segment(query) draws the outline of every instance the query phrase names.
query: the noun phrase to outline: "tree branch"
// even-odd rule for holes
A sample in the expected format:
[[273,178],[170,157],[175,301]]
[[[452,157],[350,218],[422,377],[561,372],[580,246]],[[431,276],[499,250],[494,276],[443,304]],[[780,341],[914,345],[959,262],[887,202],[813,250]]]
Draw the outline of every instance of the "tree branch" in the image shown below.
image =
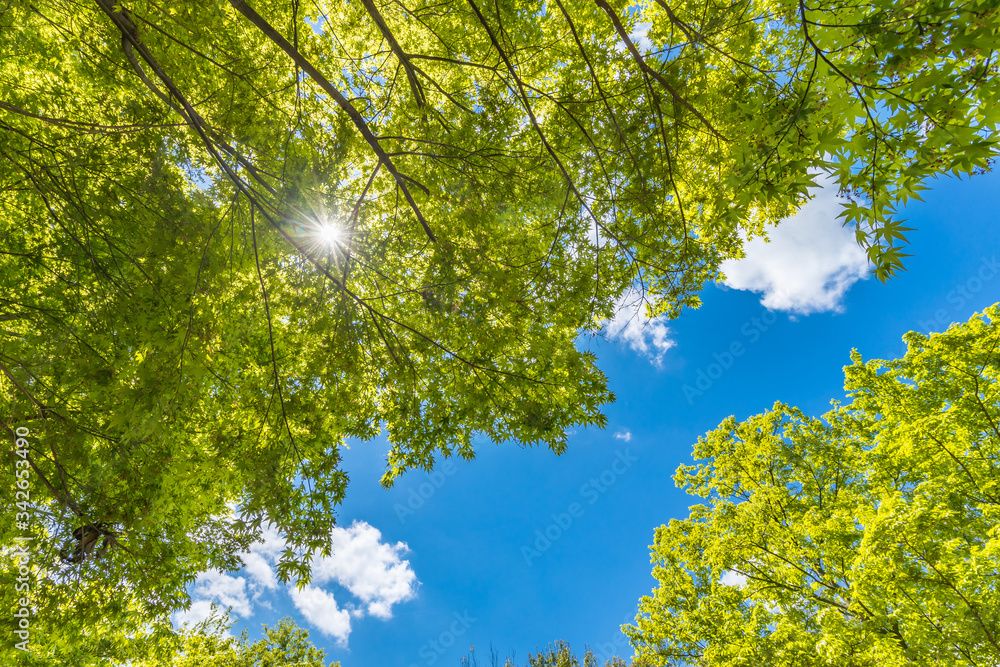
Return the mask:
[[608,15],[620,37],[635,60],[642,70],[646,72],[664,86],[673,98],[698,118],[709,130],[714,136],[725,141],[730,141],[715,129],[713,125],[664,78],[661,74],[651,67],[648,64],[635,47],[618,16],[605,0],[595,0],[595,4],[602,9]]
[[[241,14],[257,27],[262,33],[277,45],[336,102],[339,107],[347,114],[380,161],[384,164],[399,186],[425,232],[431,241],[436,242],[436,237],[421,213],[406,184],[406,180],[399,172],[389,156],[385,152],[361,115],[332,83],[317,70],[315,66],[296,49],[262,17],[258,14],[243,0],[229,0],[230,4]],[[98,0],[98,2],[107,2],[110,0]]]

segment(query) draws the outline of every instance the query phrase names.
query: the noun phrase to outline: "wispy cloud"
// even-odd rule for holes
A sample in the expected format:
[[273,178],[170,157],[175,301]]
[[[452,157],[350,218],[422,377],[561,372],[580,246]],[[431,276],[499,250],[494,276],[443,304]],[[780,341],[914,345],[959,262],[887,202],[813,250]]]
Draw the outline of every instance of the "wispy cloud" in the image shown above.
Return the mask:
[[853,230],[843,226],[839,216],[841,204],[831,179],[822,176],[811,193],[814,197],[794,216],[783,221],[776,227],[768,230],[769,242],[757,237],[744,244],[745,258],[740,260],[726,260],[720,267],[725,277],[724,284],[732,288],[757,292],[763,295],[760,303],[769,309],[803,314],[843,310],[842,299],[853,283],[868,276],[868,264],[865,252],[856,242]]
[[627,429],[622,429],[615,433],[613,437],[624,442],[630,442],[632,436],[631,432]]
[[[651,41],[648,37],[648,33],[652,25],[650,22],[638,22],[628,36],[632,42],[640,53],[648,53],[654,49]],[[619,40],[615,46],[615,50],[621,53],[629,51],[623,40]]]
[[233,613],[239,616],[252,616],[252,605],[247,595],[246,581],[244,577],[236,577],[214,570],[210,570],[199,574],[194,586],[190,592],[191,602],[189,609],[174,613],[174,623],[179,626],[186,624],[193,625],[209,617],[212,613],[214,605],[221,609],[232,608]]
[[746,576],[730,570],[727,570],[723,575],[720,580],[722,584],[730,586],[741,587],[746,584],[747,580]]
[[666,325],[666,317],[648,318],[645,313],[645,302],[638,290],[632,288],[623,295],[616,305],[614,317],[601,325],[607,339],[622,341],[633,350],[646,357],[657,367],[662,366],[663,355],[676,344],[669,336],[671,330]]
[[213,612],[220,605],[212,600],[208,599],[193,599],[188,609],[175,612],[172,617],[174,625],[178,627],[185,626],[193,626],[211,616]]

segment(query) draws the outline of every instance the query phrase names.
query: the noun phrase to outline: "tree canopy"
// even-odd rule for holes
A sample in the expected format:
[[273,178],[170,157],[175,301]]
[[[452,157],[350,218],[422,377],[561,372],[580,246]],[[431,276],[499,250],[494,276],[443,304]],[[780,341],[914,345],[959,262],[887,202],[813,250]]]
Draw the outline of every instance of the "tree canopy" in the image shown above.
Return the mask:
[[739,423],[731,417],[698,441],[693,454],[702,463],[678,468],[674,480],[688,492],[707,501],[691,508],[690,516],[658,528],[652,552],[657,589],[641,601],[636,624],[625,628],[640,658],[657,665],[739,666],[758,664],[898,665],[988,665],[1000,661],[1000,540],[997,533],[1000,502],[1000,304],[940,334],[907,333],[907,354],[901,359],[863,361],[855,350],[845,373],[849,403],[835,407],[819,420],[778,402],[772,410]]
[[[900,268],[905,229],[892,213],[933,175],[984,170],[995,150],[998,115],[995,2],[817,3],[747,0],[730,3],[484,2],[480,0],[323,2],[10,2],[0,8],[0,415],[12,439],[31,473],[26,523],[9,513],[0,520],[4,536],[31,536],[32,605],[64,648],[80,624],[121,617],[118,627],[135,628],[178,607],[198,570],[239,567],[237,555],[271,521],[290,544],[279,568],[283,579],[308,576],[309,553],[330,547],[330,528],[348,483],[337,454],[345,439],[389,438],[385,485],[409,468],[430,468],[440,456],[473,457],[476,438],[564,449],[570,427],[604,425],[601,406],[613,399],[592,355],[576,349],[578,335],[598,331],[627,289],[637,291],[652,317],[698,305],[698,290],[752,237],[796,208],[823,170],[849,199],[846,212],[881,279]],[[94,526],[105,554],[67,565],[60,556],[85,526]],[[105,592],[128,591],[127,603]]]
[[[568,643],[560,640],[542,649],[537,649],[535,654],[529,652],[526,667],[582,667],[602,667],[600,661],[591,650],[587,649],[584,654],[582,661],[571,649]],[[468,655],[460,659],[461,667],[480,667],[479,659],[473,646]],[[483,661],[491,667],[500,667],[500,657],[491,646],[488,657]],[[604,663],[603,667],[629,667],[627,663],[617,657],[612,657]],[[517,662],[513,656],[504,659],[502,667],[518,667]],[[633,667],[641,667],[640,664]]]
[[227,615],[223,616],[214,615],[190,628],[185,628],[161,656],[145,658],[132,663],[129,667],[340,667],[340,662],[326,663],[324,651],[315,647],[309,639],[309,632],[298,627],[291,618],[284,618],[275,626],[263,626],[263,638],[255,642],[251,642],[245,629],[237,638],[226,634],[232,625]]

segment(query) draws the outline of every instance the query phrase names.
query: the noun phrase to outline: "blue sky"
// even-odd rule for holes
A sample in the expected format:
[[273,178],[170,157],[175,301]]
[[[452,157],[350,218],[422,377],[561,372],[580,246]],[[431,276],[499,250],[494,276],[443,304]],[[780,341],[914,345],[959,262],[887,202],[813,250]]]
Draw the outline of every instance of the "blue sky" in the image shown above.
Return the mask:
[[320,564],[315,586],[297,593],[270,580],[276,543],[267,541],[248,558],[244,573],[206,574],[191,590],[196,604],[185,618],[197,618],[212,601],[233,606],[234,632],[247,628],[258,637],[261,625],[290,614],[341,665],[456,666],[473,644],[481,656],[492,646],[503,656],[514,655],[520,665],[531,652],[556,640],[567,640],[580,653],[589,644],[602,660],[611,654],[632,655],[618,628],[635,616],[638,599],[653,589],[648,550],[656,526],[685,515],[695,500],[673,486],[672,475],[679,464],[689,463],[692,443],[731,414],[742,420],[782,400],[817,416],[827,410],[831,399],[843,397],[843,370],[853,346],[866,358],[896,358],[906,351],[901,338],[908,330],[939,331],[1000,300],[1000,173],[965,180],[941,179],[902,215],[913,228],[906,271],[885,285],[864,276],[866,267],[836,219],[836,201],[824,191],[797,219],[776,228],[770,246],[750,245],[746,261],[725,268],[730,286],[711,285],[702,293],[703,305],[672,322],[643,322],[626,311],[608,327],[610,337],[580,342],[596,352],[618,401],[607,407],[608,429],[574,432],[567,453],[559,457],[546,450],[482,443],[476,461],[439,465],[438,473],[407,472],[389,492],[379,486],[387,448],[384,442],[352,443],[343,460],[352,480],[339,515],[335,557]]

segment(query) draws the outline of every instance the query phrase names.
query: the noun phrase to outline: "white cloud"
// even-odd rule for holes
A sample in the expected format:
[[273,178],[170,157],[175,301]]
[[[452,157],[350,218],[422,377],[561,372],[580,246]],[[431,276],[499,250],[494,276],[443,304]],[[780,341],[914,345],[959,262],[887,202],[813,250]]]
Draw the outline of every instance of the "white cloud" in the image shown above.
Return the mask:
[[614,434],[613,438],[626,442],[630,442],[632,436],[631,432],[627,429],[622,429]]
[[768,230],[770,242],[758,237],[744,244],[745,258],[740,260],[726,260],[720,267],[725,277],[724,284],[732,288],[763,293],[761,304],[770,309],[805,314],[828,311],[843,311],[842,298],[853,283],[868,276],[868,262],[865,252],[856,242],[853,229],[844,227],[837,217],[841,210],[841,203],[830,178],[818,178],[819,187],[810,190],[815,197],[803,206],[796,215],[781,222],[778,226]]
[[644,301],[637,290],[632,288],[617,302],[613,318],[603,323],[602,327],[608,339],[623,341],[633,350],[647,357],[657,368],[661,365],[665,352],[676,344],[668,338],[670,330],[665,324],[666,318],[662,316],[651,319],[645,316]]
[[268,524],[263,527],[260,541],[256,542],[251,548],[251,552],[262,556],[271,561],[275,561],[285,549],[286,545],[279,532],[272,525]]
[[318,559],[313,568],[313,580],[318,583],[333,581],[343,586],[365,603],[369,614],[384,619],[390,618],[392,605],[410,599],[415,595],[416,577],[408,562],[399,557],[408,551],[406,543],[398,542],[394,545],[381,542],[381,532],[365,522],[355,522],[348,528],[333,528],[333,556]]
[[745,585],[747,581],[747,577],[734,571],[729,570],[724,573],[720,581],[724,585],[740,587]]
[[[260,541],[252,545],[249,551],[240,555],[245,565],[242,576],[235,577],[216,571],[201,572],[190,592],[192,603],[188,610],[173,615],[175,625],[198,622],[210,616],[213,602],[222,609],[229,607],[239,616],[251,616],[255,605],[271,608],[271,599],[264,599],[265,594],[275,595],[284,588],[307,622],[342,645],[346,645],[351,629],[351,618],[360,619],[368,615],[383,619],[392,618],[392,606],[412,598],[419,582],[408,561],[401,558],[409,549],[405,543],[385,544],[379,530],[364,522],[355,521],[349,528],[335,527],[332,532],[332,555],[324,558],[318,551],[313,554],[312,565],[313,571],[312,584],[299,589],[294,585],[284,587],[278,583],[275,568],[287,544],[272,526],[264,527]],[[356,599],[339,606],[333,593],[321,585],[336,582]]]
[[246,580],[242,577],[234,577],[221,572],[210,570],[199,575],[195,590],[195,597],[218,601],[223,607],[232,607],[234,612],[238,614],[251,615],[252,611],[246,592]]
[[248,553],[240,554],[245,564],[244,570],[251,578],[251,586],[255,600],[266,590],[277,590],[279,586],[273,566],[278,560],[286,545],[277,530],[268,524],[262,528],[261,539],[252,545]]
[[252,580],[260,589],[275,590],[278,588],[278,582],[274,571],[271,565],[265,557],[258,553],[252,551],[248,554],[243,555],[243,559],[245,566],[244,571],[250,576]]
[[651,51],[653,47],[648,35],[649,30],[651,27],[651,22],[638,22],[630,35],[630,39],[640,53],[647,53]]
[[[640,53],[648,53],[653,50],[653,45],[648,37],[648,33],[652,23],[646,22],[638,22],[630,33],[629,37],[633,44]],[[619,40],[614,49],[621,53],[629,51],[623,40]]]
[[180,627],[186,625],[193,626],[206,619],[212,614],[213,606],[213,602],[209,600],[196,600],[191,603],[189,609],[175,612],[172,617],[173,622],[176,627]]
[[299,590],[295,587],[290,587],[289,592],[295,606],[303,615],[307,622],[324,634],[335,638],[340,646],[346,646],[351,629],[350,616],[348,611],[338,609],[337,602],[332,594],[322,589],[308,585]]
[[199,574],[190,593],[192,601],[188,610],[176,612],[173,616],[174,625],[195,624],[209,617],[214,603],[222,610],[231,607],[236,616],[251,616],[253,612],[251,603],[247,596],[246,581],[243,577],[234,577],[215,570],[209,570]]

